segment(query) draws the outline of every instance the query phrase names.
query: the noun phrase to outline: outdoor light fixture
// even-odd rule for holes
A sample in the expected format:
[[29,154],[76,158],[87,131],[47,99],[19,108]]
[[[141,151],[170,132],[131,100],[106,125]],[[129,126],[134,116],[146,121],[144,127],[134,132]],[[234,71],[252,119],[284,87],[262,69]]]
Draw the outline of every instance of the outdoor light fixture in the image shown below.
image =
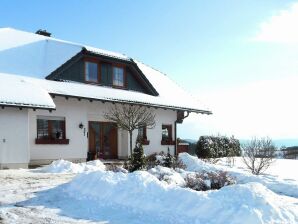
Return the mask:
[[79,128],[81,129],[85,126],[82,124],[82,122],[79,124]]

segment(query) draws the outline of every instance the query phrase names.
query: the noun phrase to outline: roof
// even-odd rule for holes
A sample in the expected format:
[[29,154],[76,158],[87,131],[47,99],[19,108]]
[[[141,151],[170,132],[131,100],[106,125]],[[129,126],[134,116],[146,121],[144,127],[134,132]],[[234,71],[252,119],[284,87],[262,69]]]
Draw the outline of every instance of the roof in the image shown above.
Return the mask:
[[0,80],[1,78],[0,87],[0,105],[10,106],[25,107],[33,108],[48,109],[55,109],[55,105],[51,97],[46,90],[33,82],[29,81],[27,77],[17,76],[9,74],[0,73]]
[[[0,104],[30,106],[38,108],[56,108],[50,94],[68,96],[98,100],[150,105],[156,107],[178,109],[202,113],[211,114],[210,110],[183,89],[164,74],[138,61],[128,57],[123,54],[117,53],[66,41],[22,31],[9,28],[0,28],[0,71],[1,81],[0,100]],[[92,53],[127,61],[134,62],[158,93],[158,97],[138,92],[79,83],[51,81],[44,78],[59,67],[83,50],[86,50]]]
[[[44,78],[78,53],[85,49],[90,52],[123,60],[131,60],[123,54],[122,54],[87,46],[86,45],[70,42],[54,38],[14,29],[10,28],[0,28],[0,72],[23,75],[31,76],[40,78]],[[17,59],[18,63],[15,63]]]

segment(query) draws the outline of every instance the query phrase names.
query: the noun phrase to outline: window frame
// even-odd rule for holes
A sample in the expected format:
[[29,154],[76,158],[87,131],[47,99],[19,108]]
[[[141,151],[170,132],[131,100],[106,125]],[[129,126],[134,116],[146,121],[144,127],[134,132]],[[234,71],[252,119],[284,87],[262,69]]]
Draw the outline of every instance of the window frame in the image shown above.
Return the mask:
[[[112,64],[112,87],[121,89],[125,89],[127,87],[126,80],[126,66],[121,64],[112,63],[111,66]],[[114,79],[115,75],[114,72],[114,68],[122,68],[123,70],[123,86],[117,85],[114,84]]]
[[[36,118],[36,127],[37,127],[36,131],[36,135],[35,144],[69,144],[69,139],[66,138],[66,121],[65,117],[58,117],[64,119],[54,120],[56,119],[45,119],[50,116],[42,116]],[[47,126],[48,130],[47,135],[49,137],[45,138],[39,138],[38,134],[39,134],[38,124],[38,120],[43,120],[47,121]],[[61,139],[59,138],[52,137],[53,131],[54,130],[53,123],[54,121],[58,121],[62,123],[61,127],[62,131],[62,137]],[[54,118],[54,116],[52,117]]]
[[[101,82],[101,65],[97,59],[89,58],[85,58],[84,61],[84,79],[86,83],[91,83],[100,84]],[[87,80],[87,72],[86,68],[87,70],[86,64],[88,63],[93,63],[97,65],[97,81],[93,81]]]
[[168,133],[168,139],[163,139],[163,135],[161,141],[161,145],[175,145],[175,141],[173,139],[172,130],[173,132],[172,124],[162,124],[162,130],[165,129],[167,129]]

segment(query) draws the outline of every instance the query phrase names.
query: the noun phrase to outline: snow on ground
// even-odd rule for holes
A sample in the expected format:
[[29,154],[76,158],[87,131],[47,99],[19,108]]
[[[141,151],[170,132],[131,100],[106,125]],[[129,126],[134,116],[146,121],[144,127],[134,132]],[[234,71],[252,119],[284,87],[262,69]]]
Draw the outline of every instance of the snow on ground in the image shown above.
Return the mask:
[[72,163],[72,162],[61,159],[62,160],[57,160],[52,162],[51,164],[35,170],[35,172],[55,173],[78,173],[94,171],[101,170],[105,170],[105,165],[99,160],[90,161],[85,163]]
[[[138,217],[153,214],[159,216],[161,223],[242,223],[244,219],[247,223],[298,223],[297,205],[288,204],[285,198],[274,193],[261,184],[256,183],[252,183],[241,185],[232,185],[221,190],[215,191],[198,192],[187,188],[178,187],[161,182],[154,176],[145,171],[139,171],[127,174],[108,172],[94,172],[86,174],[82,174],[76,178],[68,185],[64,189],[70,196],[85,203],[92,201],[101,202],[97,204],[109,206],[116,206],[126,208]],[[90,191],[89,188],[96,188],[96,191]]]
[[[298,179],[295,172],[291,172],[292,168],[297,171],[298,163],[281,160],[277,160],[273,166],[267,171],[267,175],[255,176],[250,174],[238,158],[234,167],[227,166],[224,159],[217,165],[209,164],[184,153],[179,156],[187,166],[187,171],[171,169],[159,166],[153,168],[148,171],[140,171],[132,173],[128,173],[105,171],[105,166],[99,161],[88,163],[74,164],[63,160],[55,161],[48,166],[33,170],[0,170],[0,223],[14,223],[19,224],[35,223],[39,224],[44,223],[128,223],[132,224],[145,223],[151,224],[186,223],[279,223],[298,223],[298,208],[297,183]],[[200,192],[180,187],[185,185],[183,177],[188,173],[204,170],[209,171],[225,170],[237,179],[237,184],[224,187],[219,190]],[[164,182],[158,180],[162,174]]]
[[298,167],[298,163],[296,160],[292,160],[276,159],[271,168],[266,171],[264,175],[257,176],[250,173],[245,167],[241,159],[242,158],[235,158],[235,164],[233,167],[229,167],[224,159],[220,161],[219,165],[208,164],[194,156],[192,156],[186,153],[182,153],[178,156],[186,166],[188,171],[199,171],[199,172],[203,170],[208,171],[213,171],[220,170],[227,171],[231,176],[235,177],[238,184],[243,184],[253,182],[257,182],[262,184],[275,193],[293,197],[298,198],[298,177],[297,173]]

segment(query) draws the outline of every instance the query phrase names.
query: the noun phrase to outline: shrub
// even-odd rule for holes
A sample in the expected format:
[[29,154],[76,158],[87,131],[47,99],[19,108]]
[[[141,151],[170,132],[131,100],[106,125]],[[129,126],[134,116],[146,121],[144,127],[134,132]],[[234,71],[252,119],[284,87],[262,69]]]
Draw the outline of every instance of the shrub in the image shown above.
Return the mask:
[[188,174],[185,179],[186,185],[185,187],[198,191],[205,191],[210,189],[211,187],[207,181],[205,183],[203,174],[195,173],[193,174]]
[[142,170],[146,168],[146,156],[145,158],[143,147],[141,143],[139,142],[137,142],[132,154],[130,158],[129,156],[128,162],[126,162],[123,167],[131,172],[138,170]]
[[266,170],[271,165],[274,160],[276,148],[273,143],[271,139],[267,137],[268,138],[264,138],[258,139],[259,138],[254,138],[249,142],[241,146],[243,154],[242,157],[244,163],[250,171],[254,174],[258,175]]
[[228,185],[235,184],[235,180],[225,172],[221,171],[216,172],[197,173],[191,173],[187,174],[185,179],[186,185],[185,187],[187,187],[197,191],[204,191],[212,189],[219,189],[223,187]]
[[126,168],[125,170],[125,165],[124,163],[124,168],[121,166],[113,164],[108,164],[106,165],[106,169],[107,171],[118,172],[126,173],[128,172]]
[[175,169],[181,168],[179,169],[185,169],[186,167],[180,159],[179,160],[177,156],[172,156],[169,151],[169,149],[168,148],[168,152],[166,155],[164,152],[158,153],[160,154],[155,153],[150,155],[146,157],[147,169],[150,169],[159,165],[162,166]]
[[152,154],[151,154],[147,156],[146,157],[146,161],[147,169],[150,169],[156,166],[161,165],[161,163],[158,159],[157,161],[157,156],[160,154],[154,153]]
[[175,159],[174,156],[173,157],[170,153],[169,147],[168,150],[167,154],[166,154],[164,159],[163,162],[163,166],[170,168],[173,166],[174,160]]
[[223,157],[227,157],[240,156],[241,154],[240,145],[239,140],[235,139],[233,136],[229,138],[224,136],[201,136],[198,142],[197,143],[196,153],[199,158],[206,159],[214,163],[217,162],[218,158]]

